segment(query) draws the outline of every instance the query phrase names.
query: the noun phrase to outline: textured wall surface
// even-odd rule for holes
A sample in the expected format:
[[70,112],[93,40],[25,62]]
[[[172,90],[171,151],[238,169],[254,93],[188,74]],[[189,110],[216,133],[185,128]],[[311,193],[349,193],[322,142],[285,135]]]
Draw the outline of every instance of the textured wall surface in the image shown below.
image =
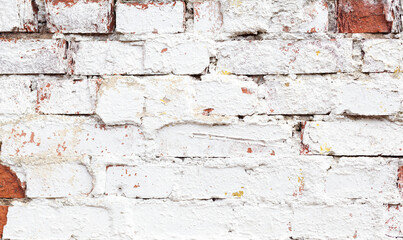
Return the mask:
[[199,0],[175,1],[127,0],[0,0],[0,235],[5,239],[21,240],[122,239],[403,239],[403,57],[402,0]]

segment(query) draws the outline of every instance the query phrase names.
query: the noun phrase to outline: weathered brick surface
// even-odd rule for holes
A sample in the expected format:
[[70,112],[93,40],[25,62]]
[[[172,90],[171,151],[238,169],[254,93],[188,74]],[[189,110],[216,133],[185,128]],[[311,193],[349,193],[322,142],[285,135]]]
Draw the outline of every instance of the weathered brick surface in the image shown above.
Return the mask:
[[8,166],[0,165],[0,198],[24,198],[25,196],[25,190],[17,176]]
[[337,3],[337,15],[338,31],[344,33],[361,33],[365,32],[372,33],[387,33],[391,32],[393,24],[394,18],[396,18],[399,13],[394,11],[389,13],[389,9],[394,1],[388,1],[374,0],[370,1],[364,0],[356,0],[352,1],[344,0],[338,0]]
[[116,25],[117,23],[116,31],[122,33],[144,34],[147,33],[161,34],[168,33],[177,33],[184,32],[185,3],[182,1],[174,1],[166,3],[156,1],[152,1],[148,3],[126,2],[119,0],[116,7]]
[[43,78],[38,80],[36,102],[36,111],[43,114],[94,114],[95,108],[97,85],[100,80],[96,78],[92,79],[81,78],[75,79],[65,79],[55,78]]
[[11,1],[7,0],[2,0],[0,3],[1,6],[0,11],[0,32],[38,32],[38,10],[35,1],[27,0],[15,0]]
[[7,223],[7,216],[8,210],[8,206],[0,206],[0,239],[2,236],[4,227]]
[[251,75],[276,74],[299,73],[325,73],[346,72],[351,71],[352,45],[352,41],[348,39],[340,40],[321,40],[284,41],[274,40],[250,42],[246,41],[230,41],[219,45],[218,60],[217,66],[219,70],[236,74]]
[[7,225],[4,227],[3,237],[7,239],[39,239],[43,238],[50,239],[67,239],[73,236],[82,239],[105,239],[109,233],[110,224],[108,218],[108,214],[106,210],[102,208],[81,206],[57,207],[44,204],[36,204],[35,203],[26,205],[18,204],[9,208]]
[[113,10],[114,2],[111,0],[97,0],[93,1],[83,0],[45,0],[47,26],[50,32],[75,33],[107,33],[112,31],[114,27],[114,21]]
[[363,64],[363,72],[388,72],[401,73],[403,68],[403,58],[401,54],[403,47],[403,41],[396,39],[373,39],[367,40],[363,43],[363,50],[365,54]]
[[[77,164],[50,164],[48,165],[37,165],[28,167],[26,171],[27,191],[27,197],[32,198],[44,198],[67,197],[89,194],[92,188],[92,179],[88,171],[85,166]],[[79,178],[75,176],[80,176]]]
[[36,78],[29,76],[2,76],[0,79],[0,89],[2,90],[2,94],[0,96],[0,114],[29,114],[34,112],[34,108],[36,97],[34,91],[33,93],[31,87],[32,81]]
[[[402,124],[385,121],[379,121],[368,119],[369,120],[349,121],[335,121],[329,122],[315,121],[307,123],[303,136],[303,143],[309,145],[309,149],[312,154],[318,154],[343,155],[354,156],[358,155],[375,156],[383,155],[388,156],[403,156],[403,150],[402,146],[403,142],[403,136],[400,134],[403,129]],[[348,139],[348,141],[343,141],[343,139]]]
[[65,74],[67,69],[66,52],[66,40],[46,40],[0,39],[0,74]]
[[302,32],[307,33],[326,32],[328,27],[328,6],[326,1],[316,0],[307,2],[302,0],[292,1],[288,0],[284,1],[253,0],[249,1],[243,1],[221,0],[221,5],[223,17],[223,31],[231,34],[265,32]]
[[403,237],[402,217],[403,177],[403,112],[402,1],[394,0],[138,0],[0,0],[0,238],[9,239],[114,239],[399,239]]

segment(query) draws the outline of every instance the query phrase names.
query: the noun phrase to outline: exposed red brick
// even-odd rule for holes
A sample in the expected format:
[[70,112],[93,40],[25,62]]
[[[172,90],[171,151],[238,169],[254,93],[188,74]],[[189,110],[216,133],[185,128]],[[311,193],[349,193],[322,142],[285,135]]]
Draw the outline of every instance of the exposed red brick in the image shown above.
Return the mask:
[[398,179],[397,184],[398,182],[398,187],[401,191],[403,187],[403,166],[401,166],[398,170]]
[[391,32],[392,27],[393,23],[386,20],[385,9],[385,5],[383,0],[338,0],[337,11],[337,19],[338,31],[342,33],[387,33]]
[[16,174],[8,167],[3,165],[0,165],[0,198],[24,198],[25,196],[25,190],[22,185]]
[[0,206],[0,238],[2,238],[3,230],[4,226],[6,225],[7,221],[8,206]]

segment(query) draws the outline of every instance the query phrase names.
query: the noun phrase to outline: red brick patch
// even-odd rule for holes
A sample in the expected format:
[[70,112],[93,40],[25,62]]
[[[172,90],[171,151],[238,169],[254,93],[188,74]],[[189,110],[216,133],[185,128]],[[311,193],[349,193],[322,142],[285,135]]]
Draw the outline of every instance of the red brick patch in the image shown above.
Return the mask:
[[16,174],[8,167],[3,165],[0,165],[0,198],[24,198],[25,196],[25,190],[22,185]]
[[0,238],[2,238],[3,230],[4,226],[6,225],[7,221],[8,206],[0,206]]
[[386,13],[385,6],[383,0],[338,0],[337,11],[337,17],[338,31],[341,33],[387,33],[391,32],[393,22],[387,21],[385,11]]

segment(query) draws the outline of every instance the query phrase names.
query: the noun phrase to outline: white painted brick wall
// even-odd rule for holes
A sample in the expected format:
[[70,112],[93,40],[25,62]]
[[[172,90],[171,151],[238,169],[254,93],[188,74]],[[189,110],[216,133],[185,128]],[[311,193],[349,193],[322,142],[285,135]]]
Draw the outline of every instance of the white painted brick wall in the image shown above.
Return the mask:
[[366,0],[345,1],[311,0],[116,0],[0,0],[0,238],[16,240],[69,239],[299,239],[397,239],[403,238],[403,71],[401,13],[400,2],[373,0],[369,8]]

